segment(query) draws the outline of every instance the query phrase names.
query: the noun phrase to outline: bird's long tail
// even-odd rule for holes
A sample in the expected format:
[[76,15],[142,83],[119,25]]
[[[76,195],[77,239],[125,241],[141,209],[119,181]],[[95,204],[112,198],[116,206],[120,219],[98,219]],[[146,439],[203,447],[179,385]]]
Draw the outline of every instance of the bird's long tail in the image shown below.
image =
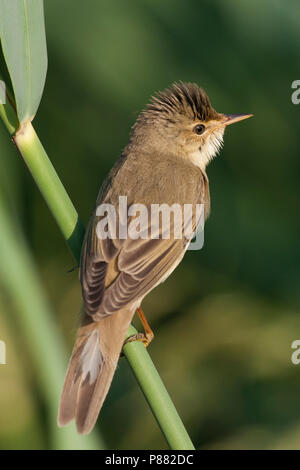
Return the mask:
[[58,416],[58,426],[65,426],[75,417],[77,430],[80,434],[87,434],[92,430],[109,389],[117,364],[128,327],[134,314],[133,310],[121,310],[96,322],[86,315],[78,332],[74,348],[70,359],[61,397]]

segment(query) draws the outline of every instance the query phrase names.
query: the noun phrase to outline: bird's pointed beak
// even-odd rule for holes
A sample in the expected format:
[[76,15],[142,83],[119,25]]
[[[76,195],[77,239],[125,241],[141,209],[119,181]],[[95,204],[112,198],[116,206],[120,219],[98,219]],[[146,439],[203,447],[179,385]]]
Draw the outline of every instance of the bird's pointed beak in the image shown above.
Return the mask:
[[224,126],[228,126],[229,125],[240,121],[251,117],[254,115],[252,114],[223,114],[224,118],[222,119],[222,123]]

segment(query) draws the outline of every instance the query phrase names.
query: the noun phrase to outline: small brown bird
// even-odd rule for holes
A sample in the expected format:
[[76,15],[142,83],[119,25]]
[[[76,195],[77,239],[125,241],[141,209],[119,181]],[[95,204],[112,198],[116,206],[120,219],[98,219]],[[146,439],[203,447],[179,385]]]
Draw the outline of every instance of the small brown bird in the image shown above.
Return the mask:
[[[180,238],[175,236],[175,215],[171,223],[170,236],[164,237],[164,226],[161,222],[155,236],[149,236],[149,232],[153,227],[153,219],[148,214],[143,219],[139,218],[142,207],[151,211],[152,205],[190,205],[192,209],[192,233],[199,223],[195,209],[197,205],[203,208],[204,218],[208,217],[210,208],[209,183],[205,168],[222,146],[225,126],[253,116],[251,114],[229,115],[215,112],[207,95],[197,84],[179,82],[155,96],[138,118],[132,129],[130,141],[100,189],[95,210],[88,225],[82,249],[80,269],[80,277],[84,304],[82,325],[78,331],[75,344],[68,368],[61,398],[58,419],[59,426],[64,426],[75,417],[78,432],[85,434],[92,430],[109,389],[120,355],[127,330],[137,309],[145,328],[145,335],[129,338],[130,341],[142,339],[145,345],[149,343],[153,335],[140,308],[144,296],[169,276],[182,259],[191,240],[191,233]],[[121,235],[121,229],[138,220],[139,224],[134,224],[140,236]],[[120,215],[120,197],[126,197],[125,217]],[[106,235],[99,231],[99,224],[106,218],[107,227]],[[132,205],[138,205],[140,212],[129,212]],[[106,217],[99,207],[106,209]],[[109,207],[113,207],[116,212],[110,212]]]

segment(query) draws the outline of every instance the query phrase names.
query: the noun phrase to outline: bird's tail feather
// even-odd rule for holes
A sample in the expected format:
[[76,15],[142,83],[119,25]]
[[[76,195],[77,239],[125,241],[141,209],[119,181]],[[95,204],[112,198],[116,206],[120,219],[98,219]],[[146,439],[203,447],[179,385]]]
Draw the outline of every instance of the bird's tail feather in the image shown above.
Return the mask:
[[118,361],[125,336],[133,315],[134,311],[130,310],[121,310],[96,322],[86,315],[82,325],[78,331],[74,348],[70,359],[61,397],[58,416],[58,426],[65,426],[75,417],[78,433],[87,434],[92,430],[109,389]]

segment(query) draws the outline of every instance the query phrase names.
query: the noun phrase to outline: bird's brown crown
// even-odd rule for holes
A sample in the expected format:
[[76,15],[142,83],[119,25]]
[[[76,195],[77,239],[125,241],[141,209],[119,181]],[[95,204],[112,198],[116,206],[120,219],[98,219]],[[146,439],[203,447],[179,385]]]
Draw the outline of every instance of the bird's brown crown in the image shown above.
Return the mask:
[[143,113],[144,118],[159,117],[170,121],[174,115],[184,115],[189,117],[194,120],[207,121],[214,119],[219,119],[219,115],[214,109],[211,104],[208,96],[203,89],[194,83],[189,83],[177,82],[165,90],[155,95]]

